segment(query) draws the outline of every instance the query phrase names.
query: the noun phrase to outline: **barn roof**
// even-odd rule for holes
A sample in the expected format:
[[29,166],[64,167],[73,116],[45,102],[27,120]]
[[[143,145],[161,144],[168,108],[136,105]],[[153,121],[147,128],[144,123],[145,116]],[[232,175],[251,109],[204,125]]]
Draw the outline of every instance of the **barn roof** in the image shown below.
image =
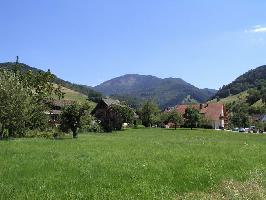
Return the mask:
[[63,107],[72,105],[76,102],[72,100],[54,100],[50,102],[51,105],[59,107]]
[[120,105],[120,101],[119,100],[115,100],[110,98],[103,98],[102,100],[107,106],[116,105]]

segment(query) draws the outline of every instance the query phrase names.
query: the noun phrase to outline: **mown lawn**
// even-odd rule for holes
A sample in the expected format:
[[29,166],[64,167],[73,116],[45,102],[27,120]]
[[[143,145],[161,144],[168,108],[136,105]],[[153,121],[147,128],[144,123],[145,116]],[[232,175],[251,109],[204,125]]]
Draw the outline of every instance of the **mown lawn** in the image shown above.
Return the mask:
[[[235,194],[238,187],[239,193],[248,193],[256,187],[258,191],[258,199],[264,195],[266,186],[266,136],[202,130],[188,130],[182,129],[178,130],[156,129],[131,129],[110,134],[81,134],[78,139],[51,140],[47,139],[17,139],[9,141],[0,141],[0,199],[180,199],[189,199],[214,198],[220,195],[233,195],[237,200],[239,194]],[[250,185],[248,180],[252,180]],[[224,189],[228,187],[229,191]]]

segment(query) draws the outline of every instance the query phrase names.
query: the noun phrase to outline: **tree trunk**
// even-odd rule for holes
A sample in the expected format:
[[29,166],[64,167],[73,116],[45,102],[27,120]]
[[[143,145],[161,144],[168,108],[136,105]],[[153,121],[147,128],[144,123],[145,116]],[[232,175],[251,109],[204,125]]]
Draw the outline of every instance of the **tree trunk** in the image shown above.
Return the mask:
[[73,127],[72,130],[73,134],[73,138],[77,138],[78,136],[77,131],[77,127]]
[[0,140],[4,139],[3,138],[3,135],[4,125],[1,125],[0,134]]
[[175,123],[175,129],[176,131],[177,126]]

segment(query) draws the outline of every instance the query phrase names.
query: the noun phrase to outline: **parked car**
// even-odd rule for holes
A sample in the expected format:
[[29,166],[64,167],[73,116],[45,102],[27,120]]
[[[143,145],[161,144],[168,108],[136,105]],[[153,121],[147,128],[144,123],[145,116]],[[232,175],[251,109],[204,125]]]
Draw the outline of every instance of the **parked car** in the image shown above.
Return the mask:
[[239,132],[245,132],[246,131],[245,128],[241,128],[240,127]]
[[239,128],[233,128],[232,131],[234,131],[238,132],[239,130]]

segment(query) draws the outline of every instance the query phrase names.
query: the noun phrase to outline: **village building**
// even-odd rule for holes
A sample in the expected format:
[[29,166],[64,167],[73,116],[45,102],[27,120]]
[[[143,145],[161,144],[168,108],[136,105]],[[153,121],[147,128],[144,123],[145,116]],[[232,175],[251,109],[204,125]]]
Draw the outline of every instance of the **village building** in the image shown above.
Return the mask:
[[93,115],[97,114],[95,113],[104,112],[102,111],[106,112],[106,110],[107,110],[114,105],[119,105],[119,106],[121,105],[119,100],[115,100],[110,98],[102,98],[98,103],[91,113]]
[[201,104],[185,105],[177,105],[174,109],[179,113],[182,115],[183,115],[188,107],[191,107],[199,111],[200,114],[205,117],[209,126],[210,126],[214,129],[224,129],[225,126],[227,122],[226,121],[224,105],[220,103],[209,103],[205,104]]
[[[113,106],[126,106],[122,104],[121,103],[119,100],[116,100],[108,97],[106,98],[102,98],[98,103],[94,109],[92,110],[91,115],[95,116],[100,122],[101,120],[101,119],[105,117],[105,116],[112,107]],[[136,119],[137,120],[140,117],[134,112],[134,124]],[[129,124],[130,123],[127,122],[123,123],[123,127],[127,127]]]
[[49,122],[54,125],[56,125],[60,124],[60,116],[62,113],[63,108],[67,106],[73,105],[76,102],[72,100],[52,100],[54,101],[49,101],[47,104],[50,110],[49,110],[44,113],[50,116]]

